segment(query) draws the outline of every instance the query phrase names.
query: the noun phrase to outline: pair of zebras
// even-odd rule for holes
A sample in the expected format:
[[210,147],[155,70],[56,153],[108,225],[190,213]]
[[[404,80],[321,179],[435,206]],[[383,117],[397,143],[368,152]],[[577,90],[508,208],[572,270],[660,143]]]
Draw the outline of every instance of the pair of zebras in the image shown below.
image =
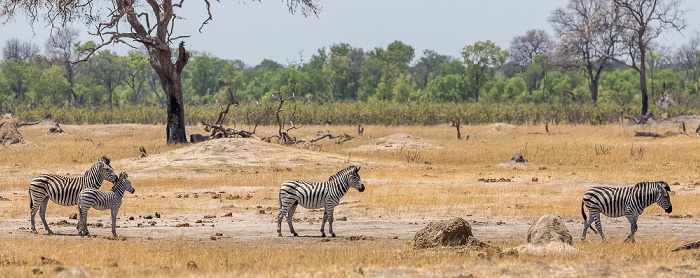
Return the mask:
[[[34,179],[30,185],[32,231],[36,232],[34,225],[34,217],[40,203],[41,205],[40,215],[47,232],[52,233],[45,221],[45,209],[49,199],[60,205],[68,206],[80,204],[80,220],[77,227],[81,234],[87,234],[86,219],[87,211],[91,206],[101,210],[112,209],[112,232],[116,235],[115,228],[116,214],[120,206],[124,190],[135,192],[125,173],[115,176],[108,159],[103,157],[81,178],[67,178],[56,175],[42,175]],[[634,235],[637,230],[637,220],[645,208],[655,203],[662,207],[667,213],[671,213],[672,207],[669,196],[670,188],[666,182],[642,182],[630,187],[617,188],[607,187],[592,187],[584,194],[581,209],[584,220],[583,239],[585,239],[587,230],[594,222],[601,237],[605,240],[600,219],[600,213],[610,217],[626,216],[631,225],[631,232],[627,239],[634,241]],[[279,193],[278,235],[282,237],[281,224],[286,215],[291,234],[297,236],[292,224],[293,216],[298,205],[308,209],[324,208],[320,236],[325,237],[325,223],[329,221],[329,233],[335,237],[332,227],[334,209],[351,186],[363,193],[365,189],[358,172],[362,167],[350,166],[331,176],[328,181],[318,183],[296,180],[283,183]],[[116,183],[111,192],[97,190],[104,179]],[[590,211],[590,219],[585,216],[584,205]]]
[[[79,221],[76,228],[80,235],[88,235],[87,222],[87,213],[90,208],[101,210],[111,209],[112,232],[116,237],[116,223],[117,213],[121,205],[121,201],[125,191],[136,192],[129,181],[127,174],[123,172],[116,176],[108,158],[102,157],[82,177],[70,178],[52,174],[44,174],[36,177],[31,181],[29,189],[31,218],[31,231],[37,233],[35,226],[35,216],[38,210],[40,217],[48,234],[53,234],[47,224],[45,217],[46,208],[49,200],[63,206],[79,205]],[[111,181],[114,185],[110,191],[99,190],[104,180]]]
[[[594,187],[585,192],[581,206],[584,223],[582,239],[585,239],[588,228],[594,223],[601,237],[605,240],[600,219],[601,213],[609,217],[615,217],[626,216],[631,225],[631,232],[626,240],[634,242],[634,235],[637,230],[637,220],[645,208],[655,203],[662,207],[667,213],[671,213],[672,207],[669,194],[670,188],[667,183],[661,181],[657,182],[642,182],[630,187],[617,188],[609,187]],[[286,214],[290,230],[293,235],[297,236],[292,224],[293,215],[298,204],[308,209],[325,208],[321,229],[321,236],[325,237],[324,229],[325,221],[329,221],[329,233],[335,238],[332,228],[334,206],[338,205],[340,199],[352,185],[362,193],[365,188],[358,173],[360,168],[351,166],[330,177],[328,182],[317,183],[302,181],[288,181],[282,185],[279,195],[280,211],[278,215],[278,235],[282,237],[281,228],[281,223]],[[584,206],[588,208],[591,218],[586,217]]]

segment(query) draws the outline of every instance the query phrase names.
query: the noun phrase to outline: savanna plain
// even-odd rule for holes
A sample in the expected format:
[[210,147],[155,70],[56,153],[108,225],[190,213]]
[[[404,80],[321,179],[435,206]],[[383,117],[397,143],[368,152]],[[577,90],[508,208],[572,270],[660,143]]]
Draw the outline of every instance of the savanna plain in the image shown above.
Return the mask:
[[[700,173],[700,136],[691,133],[661,138],[635,137],[635,131],[662,132],[678,130],[681,123],[669,120],[650,125],[613,124],[607,125],[549,125],[546,133],[544,125],[468,125],[461,127],[462,139],[457,139],[454,126],[365,126],[364,134],[358,135],[356,126],[307,126],[290,131],[291,135],[308,141],[320,131],[356,136],[342,145],[326,139],[301,148],[262,142],[256,139],[219,139],[184,145],[166,145],[163,125],[64,125],[65,134],[46,134],[47,126],[27,126],[19,129],[28,143],[0,149],[0,277],[54,277],[57,269],[84,268],[94,277],[460,277],[516,276],[521,277],[697,277],[700,273],[700,259],[691,251],[669,252],[678,245],[700,239]],[[101,156],[108,156],[115,171],[126,171],[136,191],[124,197],[117,224],[118,237],[111,237],[109,211],[89,211],[90,237],[79,237],[75,228],[77,207],[62,207],[50,202],[46,218],[56,235],[49,236],[38,221],[38,234],[30,234],[28,186],[32,178],[45,172],[79,177]],[[475,238],[506,250],[525,243],[528,227],[544,214],[561,215],[572,235],[575,252],[491,256],[450,247],[415,250],[412,245],[414,234],[431,222],[459,216],[470,223]],[[629,231],[627,219],[601,217],[608,242],[590,232],[586,241],[580,241],[582,228],[581,201],[583,193],[592,186],[622,186],[661,179],[671,185],[673,212],[669,215],[656,205],[649,207],[640,218],[635,244],[623,242]],[[285,180],[323,181],[348,165],[359,165],[365,192],[350,189],[335,210],[334,238],[320,238],[322,210],[297,209],[293,222],[300,237],[292,237],[284,221],[281,238],[277,236],[278,190]],[[514,153],[521,153],[528,161],[527,165],[507,163]],[[276,126],[258,127],[257,136],[275,135]],[[190,126],[187,133],[204,133],[199,126]],[[139,158],[141,145],[149,152],[147,157]],[[689,126],[698,126],[698,118],[684,122]],[[106,181],[101,188],[106,191],[113,185]]]

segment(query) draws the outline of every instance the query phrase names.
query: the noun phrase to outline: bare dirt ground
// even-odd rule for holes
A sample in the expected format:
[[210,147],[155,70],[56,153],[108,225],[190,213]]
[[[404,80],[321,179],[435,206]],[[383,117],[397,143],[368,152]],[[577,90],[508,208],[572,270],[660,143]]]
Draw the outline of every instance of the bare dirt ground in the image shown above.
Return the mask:
[[[148,192],[125,197],[125,202],[148,202],[153,199],[166,199],[172,202],[187,202],[189,207],[210,208],[220,213],[198,213],[191,211],[172,213],[160,212],[161,218],[154,217],[156,210],[149,213],[123,213],[119,215],[118,232],[128,238],[168,239],[174,237],[190,240],[210,240],[211,236],[219,232],[227,235],[220,240],[248,241],[275,238],[278,207],[275,191],[267,188],[238,186],[230,187],[213,185],[196,187],[172,192]],[[337,155],[285,147],[249,139],[222,139],[204,142],[165,153],[152,155],[145,158],[134,158],[112,161],[114,169],[128,172],[132,179],[167,176],[207,176],[223,171],[270,169],[274,171],[313,167],[321,172],[333,173],[338,165],[355,164],[372,165],[376,168],[395,167],[411,167],[404,164],[372,163],[362,159],[348,159]],[[473,216],[477,211],[464,210],[460,213],[437,211],[430,213],[404,213],[397,217],[368,216],[362,209],[362,194],[348,194],[336,211],[335,232],[341,236],[363,235],[380,238],[411,240],[416,232],[432,221],[443,220],[453,216],[468,219],[479,239],[495,241],[521,240],[526,237],[527,230],[536,217]],[[660,213],[640,218],[638,236],[642,238],[658,235],[659,228],[663,226],[666,230],[665,236],[700,238],[699,219],[672,218]],[[295,216],[295,225],[302,238],[319,237],[321,210],[310,211],[300,208]],[[405,134],[397,134],[375,140],[369,146],[395,145],[428,147],[432,146],[421,138]],[[28,234],[29,219],[26,214],[12,219],[3,219],[0,232],[21,235]],[[626,184],[602,181],[551,179],[542,183],[544,187],[574,185],[587,187],[600,185],[613,186],[625,186]],[[629,223],[625,218],[604,219],[604,228],[608,236],[623,237],[629,232]],[[0,205],[26,206],[26,191],[0,191],[5,200]],[[47,217],[47,221],[56,223],[65,220],[69,223],[56,227],[53,231],[66,235],[74,235],[76,221],[64,216]],[[92,228],[93,235],[110,235],[109,215],[90,216],[90,222],[104,223],[104,227]],[[568,228],[576,237],[580,236],[582,217],[566,218]],[[682,194],[693,193],[697,190],[691,185],[686,187],[673,187]],[[528,186],[528,182],[515,180],[507,185],[511,187]],[[242,199],[249,195],[250,202],[237,206],[238,196]],[[364,182],[370,187],[380,179],[365,178]],[[450,180],[430,185],[438,187],[451,184]],[[283,233],[289,235],[286,219],[283,223]],[[81,174],[84,170],[76,169],[65,174]],[[460,182],[466,187],[480,182]],[[222,196],[237,196],[229,201]],[[325,175],[319,175],[316,179],[323,179]],[[398,183],[411,183],[399,179]],[[190,227],[177,227],[178,223]],[[321,165],[335,165],[325,168]],[[597,235],[590,235],[596,240]]]
[[[252,139],[218,139],[152,154],[146,158],[115,158],[111,164],[116,170],[128,172],[136,191],[133,195],[127,193],[117,223],[117,233],[129,242],[181,242],[243,246],[300,246],[324,244],[339,247],[354,245],[385,247],[390,250],[409,246],[415,234],[432,221],[461,217],[469,222],[476,238],[506,247],[524,243],[529,226],[543,213],[562,215],[575,241],[579,240],[581,233],[580,194],[590,186],[628,186],[627,182],[594,179],[566,170],[555,172],[549,168],[563,165],[534,160],[531,167],[502,167],[490,160],[474,169],[401,161],[400,151],[438,151],[438,157],[450,152],[455,147],[443,145],[440,141],[403,133],[394,133],[364,140],[339,151],[314,151],[276,145]],[[81,175],[90,164],[50,171],[51,166],[32,167],[26,164],[0,165],[0,211],[4,212],[0,225],[0,237],[20,241],[41,238],[79,243],[107,241],[111,231],[109,213],[91,210],[88,219],[91,237],[79,237],[75,228],[77,221],[68,217],[78,209],[49,204],[47,219],[56,235],[48,238],[37,215],[38,236],[29,232],[28,197],[25,185],[39,172],[55,172],[67,175]],[[347,165],[363,165],[361,174],[368,190],[361,194],[352,188],[335,211],[334,230],[338,237],[330,239],[320,237],[322,210],[297,209],[293,223],[300,237],[292,237],[285,219],[282,225],[283,237],[277,237],[278,189],[281,182],[291,179],[322,181]],[[694,215],[697,207],[689,209],[673,206],[676,212],[670,217],[657,208],[648,210],[640,217],[637,241],[641,243],[667,238],[683,241],[700,240],[700,215]],[[490,269],[482,275],[513,276],[615,276],[616,264],[601,272],[607,266],[565,267],[566,263],[523,272],[503,272],[495,261],[474,261],[478,268]],[[438,268],[425,266],[406,268],[367,268],[365,274],[378,277],[450,276],[469,275],[471,271],[452,267]],[[630,231],[626,218],[603,218],[603,226],[609,241],[622,241]],[[700,188],[692,175],[677,178],[680,182],[671,185],[675,198],[691,199],[698,195]],[[141,127],[126,125],[106,128],[89,127],[89,133],[107,136],[137,130]],[[520,127],[493,125],[471,133],[509,136]],[[691,276],[697,274],[697,262],[690,262],[691,270],[670,272],[671,276]],[[534,208],[547,206],[551,203],[565,203],[567,210]],[[485,183],[481,178],[508,178],[508,182]],[[589,242],[600,242],[599,236],[589,231]],[[394,155],[393,159],[371,159],[378,154]],[[370,152],[371,156],[351,155],[358,152]],[[500,156],[497,161],[506,161],[510,156]],[[341,147],[326,144],[325,149]],[[310,276],[331,275],[321,272]],[[103,191],[112,186],[106,182]]]

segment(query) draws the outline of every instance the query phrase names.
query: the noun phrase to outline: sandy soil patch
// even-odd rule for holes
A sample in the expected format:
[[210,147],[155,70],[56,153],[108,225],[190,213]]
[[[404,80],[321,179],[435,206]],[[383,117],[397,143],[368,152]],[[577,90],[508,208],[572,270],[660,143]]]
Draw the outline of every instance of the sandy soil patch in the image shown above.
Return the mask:
[[202,168],[229,169],[244,167],[278,167],[287,168],[330,165],[342,165],[352,162],[346,157],[325,153],[277,145],[254,139],[226,138],[202,142],[183,148],[160,154],[156,154],[143,158],[133,158],[113,162],[115,168],[122,169],[127,171],[150,172],[176,171],[181,172],[191,171]]
[[443,146],[434,145],[428,142],[427,140],[420,137],[404,133],[398,133],[372,140],[369,144],[347,150],[350,151],[358,151],[362,152],[377,151],[391,151],[414,150],[428,150],[443,149]]

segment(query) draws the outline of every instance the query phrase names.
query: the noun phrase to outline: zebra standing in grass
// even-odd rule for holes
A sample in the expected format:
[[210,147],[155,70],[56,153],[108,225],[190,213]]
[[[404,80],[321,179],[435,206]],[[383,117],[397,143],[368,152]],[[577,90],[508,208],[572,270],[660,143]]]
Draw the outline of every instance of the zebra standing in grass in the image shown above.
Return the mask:
[[362,167],[351,166],[340,171],[329,178],[329,181],[318,183],[297,180],[284,182],[280,189],[279,197],[280,211],[278,215],[278,235],[282,237],[281,228],[281,224],[285,215],[287,215],[287,221],[289,225],[290,231],[294,236],[298,236],[293,227],[292,221],[297,205],[301,204],[302,208],[313,209],[325,208],[321,228],[321,236],[325,237],[324,227],[327,220],[329,223],[329,232],[333,238],[335,235],[332,228],[334,208],[339,204],[339,200],[344,196],[350,187],[353,187],[362,193],[365,189],[358,172]]
[[45,217],[46,208],[49,200],[61,206],[73,206],[79,204],[79,195],[82,190],[86,188],[99,188],[104,180],[114,183],[116,176],[111,166],[109,165],[110,161],[108,158],[104,157],[99,160],[87,171],[83,177],[71,178],[53,174],[45,174],[35,177],[30,183],[29,189],[31,220],[31,232],[38,233],[35,227],[35,216],[38,211],[45,228],[50,236],[52,233],[47,224]]
[[[595,187],[591,188],[584,193],[581,210],[584,220],[584,224],[582,240],[586,238],[586,233],[589,226],[595,233],[596,231],[591,225],[595,222],[596,227],[603,240],[605,240],[599,214],[601,213],[609,217],[619,217],[624,215],[629,221],[631,225],[631,232],[626,241],[634,242],[634,235],[637,230],[637,220],[645,208],[655,203],[664,209],[666,213],[672,213],[672,206],[669,195],[670,187],[666,182],[660,181],[658,182],[642,182],[638,183],[634,186],[621,188],[603,187]],[[591,217],[587,219],[584,209],[584,206],[588,208]]]
[[135,190],[130,182],[126,173],[121,172],[110,191],[104,191],[93,188],[84,188],[80,194],[80,215],[78,224],[79,230],[79,235],[89,235],[89,232],[87,228],[87,212],[91,207],[100,210],[104,210],[111,209],[112,231],[113,235],[116,236],[116,225],[117,213],[121,205],[124,192],[127,191],[133,194]]

